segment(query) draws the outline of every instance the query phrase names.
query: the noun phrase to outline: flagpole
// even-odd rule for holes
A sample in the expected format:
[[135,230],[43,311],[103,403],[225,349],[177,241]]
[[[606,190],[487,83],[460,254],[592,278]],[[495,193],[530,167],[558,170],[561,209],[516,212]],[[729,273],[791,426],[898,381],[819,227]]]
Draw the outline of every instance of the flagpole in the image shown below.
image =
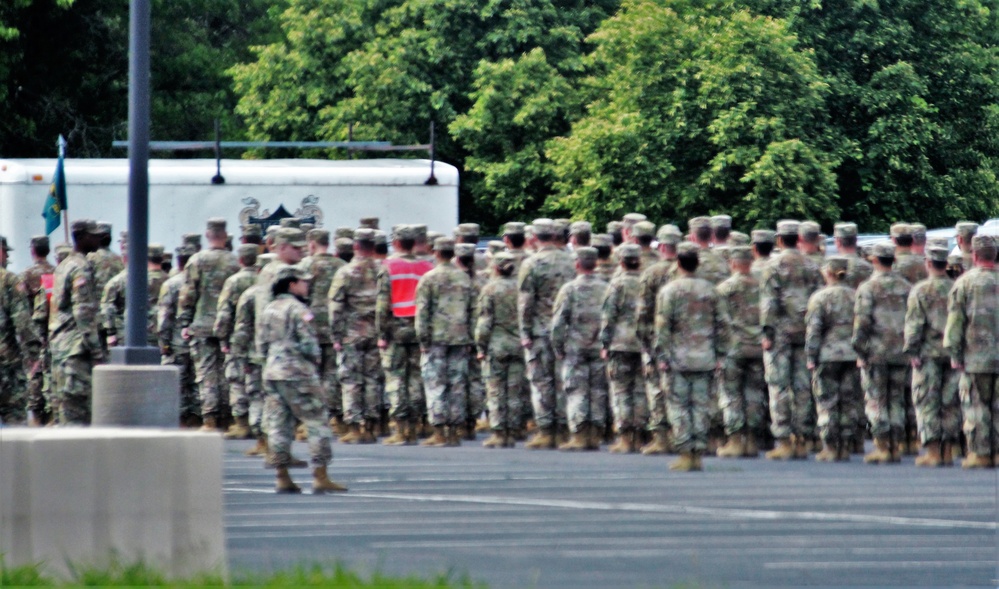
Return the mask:
[[[70,239],[69,230],[68,207],[64,207],[62,211],[64,231],[64,243],[71,244]],[[63,136],[60,134],[57,142],[59,155],[59,159],[64,161],[65,155],[65,150],[67,143]]]

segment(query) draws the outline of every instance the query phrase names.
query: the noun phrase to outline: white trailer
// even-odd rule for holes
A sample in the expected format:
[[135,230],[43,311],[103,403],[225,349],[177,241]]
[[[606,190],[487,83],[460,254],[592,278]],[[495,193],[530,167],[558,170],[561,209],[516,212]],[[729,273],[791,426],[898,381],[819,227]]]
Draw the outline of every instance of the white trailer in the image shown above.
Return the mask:
[[[214,159],[165,160],[149,160],[149,243],[162,243],[172,252],[183,233],[204,232],[207,217],[226,218],[231,232],[238,235],[240,223],[286,216],[313,217],[318,228],[357,227],[360,217],[379,216],[383,230],[400,223],[425,223],[430,230],[450,233],[458,222],[458,169],[438,161],[433,167],[436,184],[426,184],[431,174],[431,160],[385,159],[345,160],[221,160],[222,184],[211,183],[217,167]],[[54,159],[0,159],[0,232],[14,248],[8,268],[19,271],[31,264],[28,248],[30,237],[46,231],[42,213],[58,160]],[[111,222],[116,233],[127,228],[128,159],[65,159],[69,219],[86,218]],[[53,245],[64,242],[64,230],[61,225],[50,237]]]

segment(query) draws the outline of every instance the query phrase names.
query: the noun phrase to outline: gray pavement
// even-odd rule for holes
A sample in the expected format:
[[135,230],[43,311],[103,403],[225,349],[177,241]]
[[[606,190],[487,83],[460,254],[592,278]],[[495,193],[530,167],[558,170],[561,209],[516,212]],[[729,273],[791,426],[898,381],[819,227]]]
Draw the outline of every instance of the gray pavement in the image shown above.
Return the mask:
[[[914,468],[911,458],[901,465],[864,466],[856,456],[849,464],[706,459],[703,473],[672,473],[667,470],[668,457],[618,456],[606,452],[579,454],[484,449],[473,443],[450,449],[335,445],[331,476],[350,485],[349,494],[310,497],[308,469],[292,472],[307,494],[297,496],[273,495],[273,471],[263,469],[261,460],[241,456],[251,442],[226,442],[224,493],[228,555],[233,571],[264,571],[302,563],[341,563],[362,573],[433,576],[449,570],[496,588],[711,587],[872,587],[997,586],[997,472]],[[307,458],[306,444],[297,443],[295,454]]]

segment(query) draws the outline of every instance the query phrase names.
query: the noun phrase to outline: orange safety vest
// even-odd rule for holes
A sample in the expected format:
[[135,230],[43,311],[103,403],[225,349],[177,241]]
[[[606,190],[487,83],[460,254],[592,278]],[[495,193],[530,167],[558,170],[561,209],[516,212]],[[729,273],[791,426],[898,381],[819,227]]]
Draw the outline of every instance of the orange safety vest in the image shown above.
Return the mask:
[[45,291],[46,295],[46,299],[48,302],[51,298],[54,284],[54,274],[42,274],[41,277],[41,288]]
[[388,258],[384,263],[390,275],[392,311],[395,317],[414,317],[416,313],[416,291],[418,283],[421,277],[433,268],[433,262],[421,260],[409,260],[401,258]]

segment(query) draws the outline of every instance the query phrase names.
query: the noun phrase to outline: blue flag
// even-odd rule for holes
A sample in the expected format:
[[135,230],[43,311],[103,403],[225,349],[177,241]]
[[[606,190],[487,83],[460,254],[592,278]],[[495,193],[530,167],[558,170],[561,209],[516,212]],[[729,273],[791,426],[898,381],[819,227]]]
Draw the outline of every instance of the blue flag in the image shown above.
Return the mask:
[[46,222],[46,234],[50,234],[60,226],[63,211],[67,209],[67,199],[64,166],[65,140],[60,134],[58,144],[58,162],[48,196],[45,203],[42,215]]

